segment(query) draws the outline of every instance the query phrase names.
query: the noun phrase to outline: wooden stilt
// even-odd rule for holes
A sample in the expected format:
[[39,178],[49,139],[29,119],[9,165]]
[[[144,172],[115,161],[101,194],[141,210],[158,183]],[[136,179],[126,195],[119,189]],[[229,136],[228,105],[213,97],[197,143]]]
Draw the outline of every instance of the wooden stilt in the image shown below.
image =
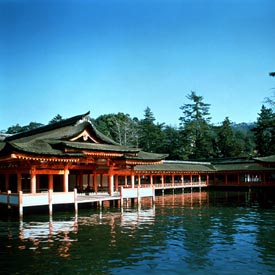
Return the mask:
[[19,191],[18,203],[19,205],[19,216],[20,220],[23,219],[23,199],[22,197],[23,195],[22,191]]
[[48,193],[48,197],[49,211],[49,216],[51,217],[53,213],[52,198],[52,190],[49,190]]
[[75,187],[74,192],[74,201],[75,215],[78,215],[78,210],[77,195],[77,190]]

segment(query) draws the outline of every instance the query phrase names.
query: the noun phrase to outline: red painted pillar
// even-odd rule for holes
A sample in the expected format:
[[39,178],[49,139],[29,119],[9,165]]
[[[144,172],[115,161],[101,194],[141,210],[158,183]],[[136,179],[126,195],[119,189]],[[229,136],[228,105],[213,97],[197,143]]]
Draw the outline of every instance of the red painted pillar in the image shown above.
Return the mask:
[[49,174],[48,177],[48,190],[54,191],[53,190],[53,174]]
[[22,175],[20,171],[18,171],[17,174],[17,192],[23,191],[22,190]]
[[65,166],[64,169],[63,185],[63,192],[68,192],[69,188],[69,170],[67,166]]
[[94,178],[93,183],[94,181],[94,191],[97,192],[98,191],[97,178],[97,173],[95,169],[94,171],[94,175],[93,173]]
[[31,193],[36,193],[36,168],[34,166],[30,169],[31,185]]

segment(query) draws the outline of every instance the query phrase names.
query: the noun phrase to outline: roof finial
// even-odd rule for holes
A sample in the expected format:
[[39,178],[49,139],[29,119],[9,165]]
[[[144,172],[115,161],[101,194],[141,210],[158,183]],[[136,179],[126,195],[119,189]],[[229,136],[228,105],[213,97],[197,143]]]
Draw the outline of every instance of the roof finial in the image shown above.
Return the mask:
[[81,119],[78,121],[77,121],[76,125],[77,125],[86,121],[90,123],[91,123],[90,116],[89,118],[90,111],[86,112],[88,113],[83,114]]

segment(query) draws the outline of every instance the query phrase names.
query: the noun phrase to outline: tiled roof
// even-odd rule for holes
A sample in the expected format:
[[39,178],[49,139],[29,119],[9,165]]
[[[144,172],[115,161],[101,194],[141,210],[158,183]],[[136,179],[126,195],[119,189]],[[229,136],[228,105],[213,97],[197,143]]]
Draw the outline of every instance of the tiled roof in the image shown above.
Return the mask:
[[63,121],[48,125],[44,126],[28,131],[7,137],[6,137],[4,141],[9,141],[24,142],[28,142],[35,139],[43,139],[43,140],[47,139],[58,140],[69,140],[74,137],[81,133],[86,129],[99,141],[99,143],[119,145],[117,143],[100,132],[93,126],[89,120],[80,119],[88,114],[85,114],[81,116],[72,117],[75,119],[68,119]]
[[47,141],[55,148],[61,148],[59,149],[65,148],[69,148],[77,150],[81,150],[100,151],[113,151],[125,153],[138,153],[140,149],[123,146],[119,145],[109,144],[89,143],[82,142],[62,141]]
[[[87,112],[86,114],[80,115],[28,131],[7,137],[0,143],[0,155],[7,155],[13,153],[18,153],[33,154],[43,156],[54,156],[61,157],[76,156],[80,157],[86,154],[110,153],[114,156],[119,157],[123,159],[127,159],[143,161],[158,161],[166,157],[168,155],[150,153],[144,152],[139,149],[120,145],[97,130],[92,124]],[[88,135],[87,139],[84,138],[83,134]]]
[[132,159],[136,159],[145,161],[160,160],[161,160],[167,157],[169,155],[165,154],[149,153],[148,152],[140,151],[139,151],[137,155],[138,156],[126,155],[125,154],[125,158],[130,160]]
[[178,172],[176,171],[183,172],[181,171],[196,172],[211,172],[215,171],[214,167],[209,163],[205,163],[182,161],[165,161],[161,164],[147,166],[145,165],[139,165],[135,167],[135,170],[138,171],[146,170],[163,171]]
[[151,166],[143,165],[137,165],[135,168],[136,171],[152,171],[161,172],[159,171],[168,172],[208,172],[219,172],[240,171],[274,171],[274,169],[265,167],[254,161],[253,160],[240,162],[226,162],[226,161],[219,163],[200,162],[184,161],[166,161],[164,160],[162,164],[150,165]]
[[268,168],[266,168],[252,160],[252,161],[240,163],[231,163],[215,164],[214,167],[216,171],[256,171],[271,170]]
[[[20,140],[26,138],[26,139],[33,138],[31,139],[38,137],[36,138],[43,137],[44,133],[58,133],[63,131],[64,127],[68,126],[72,126],[74,125],[81,120],[85,118],[89,115],[89,112],[82,115],[78,115],[67,119],[62,120],[58,122],[39,127],[34,129],[9,136],[5,138],[5,141]],[[54,132],[54,130],[57,130],[57,132]]]
[[272,156],[262,157],[255,158],[256,161],[270,163],[275,163],[275,155],[270,155]]

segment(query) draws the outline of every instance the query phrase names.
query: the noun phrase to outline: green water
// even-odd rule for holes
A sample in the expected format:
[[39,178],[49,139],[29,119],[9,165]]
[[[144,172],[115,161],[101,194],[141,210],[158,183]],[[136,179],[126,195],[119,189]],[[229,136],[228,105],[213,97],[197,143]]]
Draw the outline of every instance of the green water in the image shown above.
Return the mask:
[[275,206],[272,192],[222,192],[210,191],[200,193],[169,195],[156,197],[155,206],[149,201],[144,200],[139,210],[134,204],[123,209],[104,207],[102,213],[95,209],[80,210],[77,218],[71,213],[54,213],[52,220],[45,216],[25,216],[22,222],[10,219],[0,219],[0,252],[1,274],[143,274],[240,274],[244,275],[249,274],[275,274]]

